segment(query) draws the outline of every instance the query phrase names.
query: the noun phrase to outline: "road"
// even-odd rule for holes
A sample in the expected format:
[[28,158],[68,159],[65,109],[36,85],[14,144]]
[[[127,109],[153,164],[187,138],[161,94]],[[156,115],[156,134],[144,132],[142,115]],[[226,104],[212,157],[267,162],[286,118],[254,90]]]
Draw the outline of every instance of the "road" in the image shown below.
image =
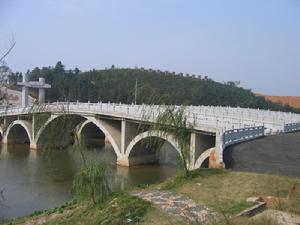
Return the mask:
[[290,133],[288,134],[282,134],[274,136],[270,136],[242,143],[232,146],[228,147],[225,151],[224,156],[224,160],[227,168],[229,168],[233,170],[272,174],[283,175],[300,178],[300,133]]

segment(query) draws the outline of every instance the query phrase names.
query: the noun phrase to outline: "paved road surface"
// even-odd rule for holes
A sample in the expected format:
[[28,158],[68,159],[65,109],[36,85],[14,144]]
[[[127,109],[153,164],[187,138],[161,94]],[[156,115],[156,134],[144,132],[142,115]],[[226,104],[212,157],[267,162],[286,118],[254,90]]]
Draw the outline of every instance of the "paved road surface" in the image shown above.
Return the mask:
[[276,136],[270,136],[247,142],[228,147],[225,151],[224,156],[224,160],[227,168],[231,168],[233,170],[253,172],[274,174],[283,175],[300,178],[300,133],[281,134]]

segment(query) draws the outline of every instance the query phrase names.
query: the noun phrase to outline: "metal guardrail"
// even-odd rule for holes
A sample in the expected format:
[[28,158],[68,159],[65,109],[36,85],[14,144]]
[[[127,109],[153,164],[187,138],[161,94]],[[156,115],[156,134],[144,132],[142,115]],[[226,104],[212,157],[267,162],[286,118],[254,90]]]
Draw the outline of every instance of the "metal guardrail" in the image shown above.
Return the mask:
[[300,122],[298,123],[293,123],[285,124],[284,127],[284,132],[286,133],[298,131],[300,130]]
[[264,136],[264,130],[265,130],[264,126],[259,126],[257,127],[253,127],[238,129],[228,130],[223,133],[223,147],[225,148],[231,145],[249,140],[256,139],[256,138]]

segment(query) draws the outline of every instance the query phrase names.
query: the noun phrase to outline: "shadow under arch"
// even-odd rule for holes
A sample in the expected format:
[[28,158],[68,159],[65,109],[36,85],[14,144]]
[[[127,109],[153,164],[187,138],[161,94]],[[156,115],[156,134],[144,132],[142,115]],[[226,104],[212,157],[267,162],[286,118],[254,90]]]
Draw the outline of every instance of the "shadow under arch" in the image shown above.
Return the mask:
[[32,143],[32,128],[31,124],[27,121],[20,120],[16,120],[9,125],[6,131],[6,133],[4,138],[8,144],[28,144]]
[[50,148],[57,144],[52,140],[59,139],[59,142],[57,147],[64,148],[75,143],[75,139],[74,135],[78,126],[83,129],[86,124],[91,123],[95,125],[105,136],[112,146],[117,156],[121,155],[120,154],[120,148],[117,142],[114,138],[110,132],[108,127],[100,120],[94,117],[75,114],[59,114],[51,115],[48,119],[38,131],[35,138],[35,142],[38,148],[44,147],[46,142],[46,147]]
[[216,148],[215,147],[211,147],[213,148],[208,149],[201,154],[196,161],[194,167],[194,169],[203,168],[207,168],[209,165],[209,158],[210,158],[212,153],[214,152]]
[[105,144],[105,137],[106,139],[104,132],[97,126],[92,122],[88,120],[87,120],[78,126],[76,130],[77,138],[76,142],[78,142],[88,148],[97,147],[103,147]]
[[[168,160],[174,160],[167,163],[169,164],[178,165],[182,155],[181,150],[178,143],[175,139],[171,134],[166,134],[160,131],[147,131],[137,135],[129,144],[126,149],[125,155],[128,157],[129,164],[130,166],[137,165],[153,163],[158,162],[163,156],[165,164]],[[168,156],[162,147],[166,144],[173,148],[167,152]],[[163,152],[164,155],[158,155]],[[161,151],[157,151],[158,148]],[[170,153],[172,154],[170,158]]]

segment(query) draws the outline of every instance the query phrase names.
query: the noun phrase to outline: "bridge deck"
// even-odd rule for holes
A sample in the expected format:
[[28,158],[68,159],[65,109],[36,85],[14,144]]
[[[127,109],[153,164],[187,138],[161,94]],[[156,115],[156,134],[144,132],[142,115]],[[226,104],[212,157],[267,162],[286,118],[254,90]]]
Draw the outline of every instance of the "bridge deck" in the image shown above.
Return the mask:
[[[189,123],[193,125],[195,129],[214,133],[220,130],[224,131],[227,130],[261,126],[272,131],[284,131],[285,124],[299,123],[300,119],[300,115],[293,113],[277,112],[273,111],[243,108],[222,107],[202,106],[187,106],[185,111]],[[42,112],[72,113],[76,114],[93,115],[101,115],[119,118],[129,119],[139,121],[145,120],[154,121],[159,112],[164,111],[164,106],[148,105],[133,105],[109,103],[80,103],[76,102],[70,103],[62,102],[53,103],[40,105],[34,105],[30,107],[11,107],[0,110],[0,116],[22,115],[31,113]]]

